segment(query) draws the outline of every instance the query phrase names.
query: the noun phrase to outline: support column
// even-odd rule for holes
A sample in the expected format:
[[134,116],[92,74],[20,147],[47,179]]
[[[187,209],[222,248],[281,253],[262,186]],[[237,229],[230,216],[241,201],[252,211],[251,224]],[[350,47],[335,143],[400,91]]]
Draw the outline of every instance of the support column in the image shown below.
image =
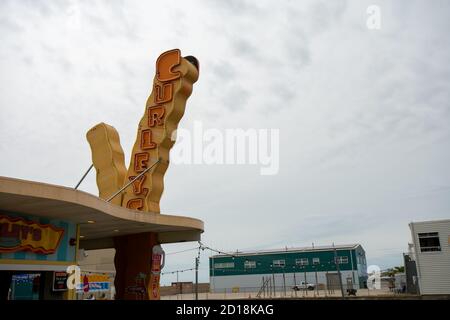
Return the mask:
[[[120,300],[149,300],[148,284],[150,283],[152,250],[153,246],[157,244],[157,233],[148,233],[120,236],[114,238],[114,246],[116,251],[114,261],[116,272],[115,281],[114,281],[116,293],[115,299]],[[159,278],[158,285],[159,287]]]

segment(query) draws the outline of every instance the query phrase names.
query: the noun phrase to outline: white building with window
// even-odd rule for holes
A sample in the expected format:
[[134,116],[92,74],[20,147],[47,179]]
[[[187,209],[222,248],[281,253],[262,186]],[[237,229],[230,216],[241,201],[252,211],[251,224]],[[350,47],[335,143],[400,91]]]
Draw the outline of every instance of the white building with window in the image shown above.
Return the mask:
[[448,220],[442,220],[418,222],[411,222],[409,225],[412,235],[413,244],[410,248],[411,254],[411,259],[415,261],[419,293],[423,295],[442,294],[450,294],[450,219]]

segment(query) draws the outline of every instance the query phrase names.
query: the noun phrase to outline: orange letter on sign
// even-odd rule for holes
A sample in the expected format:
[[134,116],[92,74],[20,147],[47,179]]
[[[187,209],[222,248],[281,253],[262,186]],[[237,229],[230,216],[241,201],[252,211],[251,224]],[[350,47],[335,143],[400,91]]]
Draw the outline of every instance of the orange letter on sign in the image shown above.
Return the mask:
[[152,134],[151,129],[145,129],[147,130],[143,130],[141,134],[141,147],[143,150],[152,149],[156,148],[156,143],[152,142]]
[[155,95],[154,97],[154,101],[157,105],[158,104],[164,103],[172,100],[173,94],[173,84],[171,83],[167,83],[163,84],[155,83],[154,88]]
[[127,208],[137,210],[142,210],[143,208],[143,199],[135,198],[137,199],[132,199],[127,202]]
[[[133,191],[135,195],[139,195],[143,194],[146,195],[148,191],[148,189],[147,188],[143,188],[143,185],[147,176],[143,175],[133,182]],[[137,177],[133,176],[128,178],[131,181]]]
[[156,75],[158,80],[162,82],[169,81],[177,79],[181,77],[181,73],[178,71],[173,73],[172,69],[180,64],[181,60],[181,54],[179,49],[175,49],[166,52],[159,56],[156,63]]
[[147,153],[139,153],[135,154],[135,159],[134,168],[137,173],[144,171],[147,167],[149,158],[149,154]]
[[160,106],[155,106],[157,107],[149,107],[148,112],[148,123],[149,127],[154,127],[155,125],[156,124],[160,126],[163,124],[163,119],[165,111],[164,107]]

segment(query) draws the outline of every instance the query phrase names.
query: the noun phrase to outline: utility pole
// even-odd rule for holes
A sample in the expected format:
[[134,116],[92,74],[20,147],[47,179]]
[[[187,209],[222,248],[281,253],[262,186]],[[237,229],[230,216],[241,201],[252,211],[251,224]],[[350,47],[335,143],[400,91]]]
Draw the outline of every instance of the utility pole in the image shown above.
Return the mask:
[[176,271],[177,277],[177,299],[178,301],[179,294],[179,290],[180,286],[179,281],[179,270]]
[[195,300],[198,300],[198,271],[200,255],[201,245],[198,248],[198,254],[195,261]]
[[316,265],[315,268],[315,290],[317,294],[318,295],[319,295],[318,286],[318,281],[317,266],[319,265]]
[[[214,264],[214,255],[212,255],[212,251],[211,249],[211,253],[212,257],[211,255],[212,272],[213,284],[214,291],[212,292],[215,292],[215,278],[214,269],[215,271],[214,267],[215,269]],[[211,287],[210,290],[211,292]]]
[[343,287],[341,274],[340,270],[339,263],[337,255],[337,251],[335,247],[333,242],[334,252],[335,262],[338,274],[339,279],[339,283],[341,292],[342,298],[345,298]]
[[273,292],[273,288],[272,279],[271,280],[270,276],[268,277],[269,281],[269,287],[270,285],[269,290],[269,297],[272,297]]
[[308,287],[307,289],[307,283],[306,270],[306,266],[302,266],[304,267],[304,291],[306,294],[307,295],[308,295],[307,291]]
[[273,267],[272,269],[272,273],[273,283],[274,293],[274,297],[276,297],[276,286],[274,272]]
[[[295,265],[294,267],[294,287],[297,287],[296,280],[296,276]],[[295,295],[297,298],[297,291],[295,288],[294,292],[295,290]]]
[[200,258],[196,257],[195,264],[195,300],[198,300],[198,273],[199,259]]
[[270,277],[264,277],[264,298],[266,297],[266,293],[268,297],[269,294],[269,289],[268,285],[269,283]]

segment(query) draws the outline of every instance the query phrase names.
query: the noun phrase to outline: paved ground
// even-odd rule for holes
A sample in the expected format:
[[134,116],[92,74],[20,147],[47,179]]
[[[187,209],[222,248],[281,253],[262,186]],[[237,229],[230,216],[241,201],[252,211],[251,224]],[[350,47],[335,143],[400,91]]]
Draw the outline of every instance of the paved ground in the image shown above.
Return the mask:
[[[276,295],[261,294],[260,298],[266,299],[275,298],[284,298],[288,299],[295,298],[337,298],[342,296],[340,290],[336,290],[333,292],[329,292],[325,290],[318,290],[320,291],[296,292],[292,291],[285,294],[282,292],[277,292]],[[229,293],[199,293],[199,300],[204,300],[245,299],[253,299],[257,298],[257,292],[233,293],[227,292]],[[375,296],[380,298],[385,297],[393,297],[398,296],[399,298],[403,295],[394,293],[387,290],[377,290],[359,289],[357,292],[357,297],[373,297]],[[191,293],[183,294],[167,296],[162,296],[160,300],[191,300],[195,299],[195,294]]]

